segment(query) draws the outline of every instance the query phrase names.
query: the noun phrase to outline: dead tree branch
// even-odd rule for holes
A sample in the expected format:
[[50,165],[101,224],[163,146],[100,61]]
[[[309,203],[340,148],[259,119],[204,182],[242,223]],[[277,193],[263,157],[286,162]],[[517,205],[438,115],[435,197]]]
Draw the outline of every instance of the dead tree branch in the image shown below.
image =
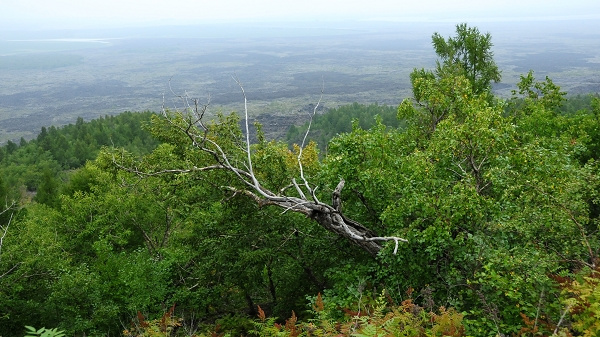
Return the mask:
[[[302,152],[310,127],[305,135],[297,157],[300,175],[300,183],[293,179],[288,187],[294,186],[297,196],[286,194],[287,187],[277,191],[271,191],[263,186],[255,173],[252,158],[248,120],[248,100],[244,87],[238,78],[233,77],[239,87],[244,100],[245,134],[245,143],[241,149],[245,161],[233,160],[233,154],[227,152],[216,136],[210,132],[212,127],[202,121],[208,105],[199,105],[197,100],[192,100],[193,104],[189,104],[190,100],[186,95],[180,96],[188,110],[188,116],[178,110],[174,116],[163,107],[163,115],[167,123],[175,130],[185,135],[190,141],[192,147],[210,156],[214,162],[208,165],[200,167],[163,169],[152,172],[147,172],[134,168],[128,168],[121,164],[113,157],[113,162],[117,167],[142,176],[151,176],[161,174],[180,174],[216,170],[227,171],[233,174],[242,187],[233,183],[221,187],[236,194],[244,195],[255,201],[261,207],[270,205],[282,208],[284,213],[290,211],[303,214],[316,222],[324,228],[346,239],[375,257],[383,248],[383,244],[388,241],[394,241],[395,245],[393,252],[397,253],[399,243],[408,240],[394,236],[379,236],[371,230],[359,223],[345,216],[342,211],[342,204],[341,193],[345,183],[343,179],[338,183],[332,194],[331,204],[320,202],[317,197],[316,192],[317,186],[313,187],[305,176],[302,161]],[[311,119],[315,115],[323,95],[323,88],[320,99],[312,114]]]

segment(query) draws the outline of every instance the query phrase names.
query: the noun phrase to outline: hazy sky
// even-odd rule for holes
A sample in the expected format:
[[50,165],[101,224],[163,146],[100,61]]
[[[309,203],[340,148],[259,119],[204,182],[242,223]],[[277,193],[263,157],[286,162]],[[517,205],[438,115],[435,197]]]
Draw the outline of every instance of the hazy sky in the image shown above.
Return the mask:
[[566,18],[589,19],[600,19],[600,0],[465,0],[461,1],[441,0],[300,0],[100,0],[0,0],[0,29],[7,29],[90,28],[132,26],[151,24],[191,24],[207,22],[289,20],[338,20],[349,19],[372,20],[411,20],[415,21],[438,20],[457,22],[464,21],[510,19],[559,19]]

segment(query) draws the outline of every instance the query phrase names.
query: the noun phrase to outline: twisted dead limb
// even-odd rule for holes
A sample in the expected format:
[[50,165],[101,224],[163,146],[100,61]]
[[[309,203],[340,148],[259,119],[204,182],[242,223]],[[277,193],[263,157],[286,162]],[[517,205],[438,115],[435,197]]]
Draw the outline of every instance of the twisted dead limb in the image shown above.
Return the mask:
[[[169,169],[153,172],[143,172],[135,168],[128,168],[121,165],[113,158],[113,162],[119,167],[142,176],[149,176],[170,173],[187,173],[214,170],[224,170],[233,173],[244,187],[222,186],[227,190],[248,196],[260,206],[272,205],[284,209],[283,213],[291,211],[303,214],[316,222],[324,228],[348,240],[375,257],[383,248],[383,242],[394,241],[395,245],[393,253],[397,253],[399,242],[408,242],[403,238],[392,236],[379,236],[371,230],[359,223],[345,216],[342,211],[341,192],[345,183],[342,178],[332,193],[331,204],[320,202],[315,193],[317,187],[310,183],[304,174],[302,163],[302,149],[310,128],[310,123],[305,135],[297,157],[300,173],[300,184],[293,178],[290,186],[294,186],[298,196],[286,194],[286,189],[276,192],[270,190],[264,187],[255,174],[252,161],[248,120],[248,100],[243,86],[239,80],[233,77],[240,88],[244,101],[245,131],[245,143],[241,149],[244,153],[245,162],[236,164],[232,162],[230,156],[218,142],[209,136],[209,126],[202,121],[208,105],[199,105],[197,100],[189,100],[187,96],[177,96],[182,98],[191,116],[175,121],[163,106],[163,115],[168,123],[176,130],[184,134],[190,141],[192,147],[211,156],[213,161],[210,165],[181,169]],[[321,101],[320,99],[311,116],[311,122]]]

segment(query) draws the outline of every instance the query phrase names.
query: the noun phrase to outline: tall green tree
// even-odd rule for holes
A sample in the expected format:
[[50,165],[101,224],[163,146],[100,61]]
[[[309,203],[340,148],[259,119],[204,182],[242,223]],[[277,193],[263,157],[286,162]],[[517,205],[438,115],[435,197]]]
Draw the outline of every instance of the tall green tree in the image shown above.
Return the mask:
[[432,42],[438,57],[436,70],[414,69],[410,76],[413,95],[413,99],[405,99],[400,106],[398,117],[407,121],[418,128],[425,135],[432,134],[440,122],[447,118],[456,118],[460,119],[465,117],[464,111],[468,110],[468,105],[472,96],[482,96],[491,104],[493,100],[491,93],[491,82],[500,82],[500,72],[493,58],[491,39],[490,33],[481,34],[477,28],[468,27],[465,23],[456,26],[456,36],[445,39],[438,33],[433,33]]
[[464,74],[471,84],[472,90],[475,94],[480,94],[491,89],[491,83],[501,81],[501,73],[493,58],[491,35],[490,33],[482,34],[477,27],[470,27],[465,23],[461,23],[456,26],[456,36],[446,39],[438,33],[434,33],[432,37],[433,46],[436,53],[440,59],[437,64],[438,73],[443,66],[459,66],[459,70]]

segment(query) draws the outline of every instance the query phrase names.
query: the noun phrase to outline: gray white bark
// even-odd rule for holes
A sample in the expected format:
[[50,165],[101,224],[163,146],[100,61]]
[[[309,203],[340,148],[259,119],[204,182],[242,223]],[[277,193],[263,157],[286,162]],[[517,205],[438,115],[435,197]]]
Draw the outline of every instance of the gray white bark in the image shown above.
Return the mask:
[[393,236],[389,237],[378,236],[370,229],[344,215],[341,208],[342,204],[341,192],[346,182],[342,179],[332,193],[331,204],[320,202],[315,193],[316,187],[312,187],[304,175],[302,164],[302,149],[304,141],[299,152],[297,160],[300,171],[300,184],[293,179],[291,184],[295,189],[299,197],[284,194],[284,190],[278,193],[265,189],[254,173],[251,155],[248,121],[248,114],[246,94],[240,82],[235,79],[241,89],[244,98],[245,126],[246,130],[245,149],[246,162],[242,166],[232,163],[228,155],[218,143],[207,136],[208,128],[202,121],[208,105],[199,106],[196,100],[192,100],[193,106],[187,104],[190,100],[185,96],[179,96],[186,104],[187,110],[194,115],[186,119],[188,124],[184,126],[172,121],[163,107],[164,116],[173,127],[186,135],[190,140],[193,147],[211,155],[215,162],[211,165],[178,170],[174,169],[169,169],[158,172],[141,172],[137,170],[121,166],[113,159],[114,163],[123,169],[145,176],[169,173],[185,173],[212,170],[225,170],[233,173],[245,187],[224,186],[227,190],[249,196],[260,206],[274,205],[284,209],[284,213],[290,211],[303,214],[312,219],[325,229],[347,240],[375,257],[383,248],[383,243],[387,241],[395,241],[394,255],[396,254],[399,242],[408,242],[405,239]]

